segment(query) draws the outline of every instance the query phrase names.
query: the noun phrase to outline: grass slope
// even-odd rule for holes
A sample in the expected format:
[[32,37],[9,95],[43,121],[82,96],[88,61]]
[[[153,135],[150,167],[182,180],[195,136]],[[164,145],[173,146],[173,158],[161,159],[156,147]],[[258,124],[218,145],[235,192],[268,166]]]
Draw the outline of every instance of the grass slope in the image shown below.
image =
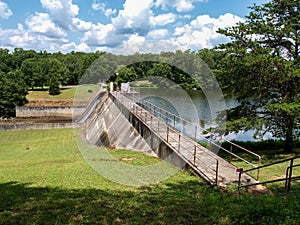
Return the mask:
[[49,95],[48,91],[39,90],[29,91],[27,96],[26,97],[28,101],[27,105],[30,106],[40,106],[63,105],[73,105],[74,97],[78,99],[78,100],[82,100],[83,99],[88,100],[89,98],[99,87],[98,85],[81,85],[76,87],[70,88],[61,89],[61,93],[58,95]]
[[[282,195],[276,196],[265,195],[261,196],[243,195],[239,197],[228,192],[221,191],[217,188],[207,186],[196,177],[180,171],[174,176],[165,181],[155,185],[140,187],[131,187],[123,186],[105,179],[92,170],[83,159],[74,140],[74,134],[71,129],[59,129],[55,130],[12,131],[0,132],[0,224],[300,224],[300,196],[296,194],[286,196]],[[126,151],[114,150],[110,152],[118,159],[131,158],[125,162],[134,165],[139,161],[138,165],[154,162],[158,160],[140,154]]]

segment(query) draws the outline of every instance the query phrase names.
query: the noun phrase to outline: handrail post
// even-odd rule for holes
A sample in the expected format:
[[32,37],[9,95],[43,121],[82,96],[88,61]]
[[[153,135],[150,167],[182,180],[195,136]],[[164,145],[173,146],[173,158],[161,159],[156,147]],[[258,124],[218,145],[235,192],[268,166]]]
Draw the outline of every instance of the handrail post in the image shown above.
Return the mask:
[[294,159],[291,159],[290,163],[289,174],[288,178],[287,191],[286,189],[287,193],[290,191],[291,181],[293,167],[293,163]]
[[285,189],[286,194],[287,193],[287,189],[288,179],[290,167],[287,167],[286,172],[285,186],[284,191]]
[[197,149],[197,145],[195,145],[194,148],[194,164],[196,167],[196,159]]
[[240,171],[239,173],[238,186],[238,194],[240,194],[241,182],[241,176],[243,171]]
[[133,102],[135,102],[135,96],[134,91],[135,93],[134,88],[132,92],[133,92]]
[[181,135],[179,133],[178,140],[178,152],[180,152],[180,143]]
[[232,164],[232,156],[233,148],[232,150],[233,147],[231,143],[230,148],[230,164]]
[[209,150],[212,151],[212,132],[210,135],[210,145]]
[[216,160],[216,182],[215,180],[216,184],[217,186],[218,184],[218,176],[219,166],[219,162],[220,161]]
[[167,135],[166,140],[168,144],[169,142],[169,127],[167,125]]
[[[260,172],[260,168],[259,168],[258,169],[257,176],[257,180],[259,180]],[[261,166],[261,156],[258,156],[259,159],[258,166],[259,167]]]
[[159,110],[159,117],[162,119],[161,107]]
[[173,116],[174,122],[174,129],[176,126],[175,127],[176,124],[176,119],[175,115]]

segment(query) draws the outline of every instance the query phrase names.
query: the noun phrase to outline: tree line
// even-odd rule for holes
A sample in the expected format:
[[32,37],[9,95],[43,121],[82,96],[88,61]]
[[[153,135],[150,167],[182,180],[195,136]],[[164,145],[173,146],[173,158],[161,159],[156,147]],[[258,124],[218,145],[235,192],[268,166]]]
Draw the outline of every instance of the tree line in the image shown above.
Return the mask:
[[[195,57],[195,53],[190,51],[163,52],[159,54],[143,54],[137,53],[131,56],[117,55],[109,53],[99,52],[92,52],[88,53],[78,52],[72,52],[65,54],[58,52],[54,53],[50,53],[43,51],[26,50],[21,48],[16,48],[11,52],[7,49],[0,49],[0,117],[10,117],[15,115],[15,105],[24,105],[26,102],[26,95],[28,90],[48,90],[50,95],[56,95],[60,94],[60,85],[76,85],[80,83],[93,83],[113,81],[117,85],[146,77],[156,76],[155,83],[165,87],[169,83],[163,79],[168,79],[186,89],[200,89],[199,81],[204,87],[210,78],[204,71],[208,70],[203,63],[186,66],[187,62],[187,57]],[[202,80],[198,81],[191,77],[191,75],[175,66],[174,64],[186,68],[191,68],[202,76]],[[150,59],[154,61],[146,61]]]
[[[97,83],[99,78],[105,78],[105,81],[113,81],[117,86],[122,82],[134,81],[146,77],[155,77],[156,83],[162,86],[167,86],[165,79],[169,79],[178,85],[186,89],[214,88],[211,70],[225,94],[236,98],[240,105],[228,111],[227,130],[233,131],[257,129],[256,137],[262,137],[265,132],[271,132],[274,136],[285,140],[285,151],[292,152],[294,140],[298,140],[300,135],[300,7],[299,0],[272,0],[265,4],[252,6],[246,21],[228,28],[217,31],[231,39],[229,43],[220,45],[213,49],[204,49],[197,52],[186,51],[164,52],[157,54],[141,54],[137,53],[129,57],[100,52],[90,53],[72,52],[67,54],[57,53],[38,52],[17,48],[11,53],[6,49],[0,49],[0,117],[14,115],[14,106],[26,104],[26,90],[47,87],[50,94],[59,94],[59,84],[70,85],[81,83]],[[206,63],[198,63],[194,56],[202,59]],[[98,78],[95,74],[99,74]]]
[[33,50],[27,50],[20,48],[15,48],[13,52],[11,52],[7,49],[0,49],[0,117],[10,117],[15,115],[15,105],[24,105],[26,102],[27,91],[37,89],[48,90],[50,95],[56,95],[60,93],[60,85],[76,85],[85,71],[97,57],[103,53],[98,52],[92,53],[71,52],[67,54],[63,54],[59,52],[55,53],[49,53],[45,51],[37,52]]

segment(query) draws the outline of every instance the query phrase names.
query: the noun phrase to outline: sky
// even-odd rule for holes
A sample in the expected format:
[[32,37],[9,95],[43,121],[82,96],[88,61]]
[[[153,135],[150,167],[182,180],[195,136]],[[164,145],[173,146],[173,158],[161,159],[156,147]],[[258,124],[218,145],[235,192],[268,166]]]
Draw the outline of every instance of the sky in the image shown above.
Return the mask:
[[268,0],[110,0],[0,0],[0,47],[12,50],[16,48],[31,49],[38,51],[59,52],[67,53],[73,51],[89,52],[100,51],[111,52],[117,54],[132,54],[138,52],[149,53],[147,52],[158,53],[162,51],[189,50],[196,51],[206,48],[211,48],[219,44],[229,42],[228,38],[217,33],[217,29],[233,26],[239,22],[243,22],[250,11],[248,7],[255,4],[260,5]]

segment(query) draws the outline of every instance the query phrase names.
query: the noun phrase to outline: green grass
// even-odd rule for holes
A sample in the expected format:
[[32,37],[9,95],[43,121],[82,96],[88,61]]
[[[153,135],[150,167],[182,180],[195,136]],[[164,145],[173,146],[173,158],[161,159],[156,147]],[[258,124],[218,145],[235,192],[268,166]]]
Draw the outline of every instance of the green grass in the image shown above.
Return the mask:
[[147,155],[141,152],[131,151],[125,150],[115,149],[113,150],[109,150],[110,154],[114,156],[118,161],[123,162],[130,165],[135,166],[145,166],[155,164],[160,162],[160,160],[158,158],[154,157],[150,157]]
[[59,95],[53,95],[55,96],[49,95],[48,91],[40,91],[42,90],[36,91],[29,91],[27,96],[26,97],[29,102],[40,100],[41,101],[63,101],[72,103],[76,89],[77,88],[71,88],[67,89],[63,89]]
[[53,95],[49,95],[48,91],[37,90],[33,91],[29,91],[27,96],[26,97],[29,102],[36,101],[50,101],[54,102],[61,101],[67,102],[73,105],[74,97],[81,100],[83,99],[85,100],[89,99],[90,96],[94,94],[94,92],[100,87],[97,85],[81,85],[77,87],[62,89],[60,94],[52,96]]
[[[281,178],[285,178],[286,174],[286,170],[290,165],[290,161],[274,165],[260,169],[259,174],[259,181],[262,182],[279,179]],[[299,155],[299,150],[295,148],[295,153],[287,154],[282,151],[284,150],[269,150],[255,152],[261,156],[261,165],[265,165],[273,163],[282,160],[291,158]],[[257,166],[258,166],[258,158],[254,156],[247,153],[238,152],[234,154],[236,154]],[[236,167],[244,168],[244,170],[251,169],[252,167],[239,159],[233,157],[232,162]],[[279,192],[277,191],[284,192],[284,182],[278,182],[280,183],[268,184],[267,187],[274,191]],[[300,176],[300,167],[295,167],[293,170],[293,176]],[[223,152],[219,155],[229,161],[229,154]],[[300,181],[294,181],[292,184],[292,190],[298,187]],[[257,169],[256,171],[251,172],[247,173],[255,178],[257,177]],[[300,164],[300,159],[294,160],[294,165]]]
[[137,80],[139,81],[131,82],[131,85],[134,87],[146,87],[153,88],[157,88],[157,85],[154,83],[148,80]]
[[[130,187],[109,181],[98,174],[85,162],[74,139],[73,129],[57,129],[53,130],[12,131],[0,132],[0,224],[300,224],[300,194],[282,195],[246,195],[238,196],[231,192],[212,187],[186,172],[179,171],[172,177],[158,184],[139,187]],[[157,163],[158,159],[146,156],[139,153],[122,150],[109,150],[115,158],[133,166],[147,165],[151,163]]]

